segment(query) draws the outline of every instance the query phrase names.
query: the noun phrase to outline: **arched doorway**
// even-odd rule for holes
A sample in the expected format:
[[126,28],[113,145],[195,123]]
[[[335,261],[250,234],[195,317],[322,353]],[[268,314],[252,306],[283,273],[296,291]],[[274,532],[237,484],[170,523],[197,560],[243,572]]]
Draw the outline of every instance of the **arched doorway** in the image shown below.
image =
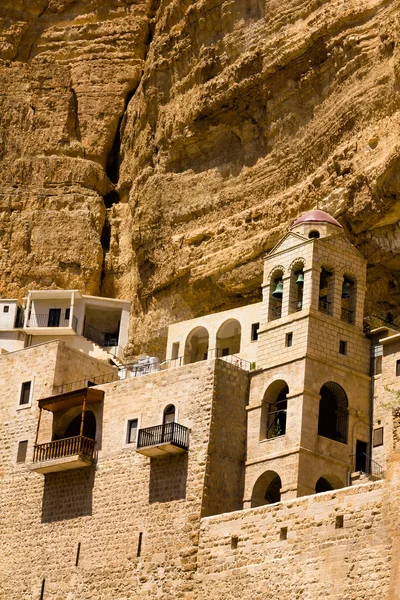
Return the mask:
[[287,411],[287,397],[289,390],[287,383],[283,380],[277,380],[269,386],[264,395],[261,415],[260,436],[260,440],[269,439],[285,435],[286,431]]
[[253,488],[251,503],[251,507],[256,507],[280,502],[281,496],[281,490],[282,484],[279,475],[273,471],[265,471],[257,480]]
[[347,444],[348,428],[348,401],[347,396],[343,388],[338,384],[334,382],[328,382],[322,386],[320,393],[319,414],[318,427],[318,435],[334,440],[341,443]]
[[185,347],[185,364],[197,362],[208,358],[209,340],[209,334],[206,328],[199,326],[192,330],[189,334],[186,340]]
[[[96,420],[94,415],[92,411],[85,411],[84,423],[83,432],[83,436],[93,440],[95,439],[96,431]],[[82,419],[82,412],[76,416],[72,420],[67,426],[62,437],[63,438],[68,438],[78,436],[80,435],[80,431]]]
[[225,356],[237,354],[240,352],[241,340],[241,324],[235,319],[229,319],[221,325],[217,333],[216,347],[218,351],[217,356]]
[[318,479],[316,483],[315,490],[316,494],[334,490],[335,489],[339,489],[344,487],[344,485],[340,478],[333,474],[329,474],[323,476]]

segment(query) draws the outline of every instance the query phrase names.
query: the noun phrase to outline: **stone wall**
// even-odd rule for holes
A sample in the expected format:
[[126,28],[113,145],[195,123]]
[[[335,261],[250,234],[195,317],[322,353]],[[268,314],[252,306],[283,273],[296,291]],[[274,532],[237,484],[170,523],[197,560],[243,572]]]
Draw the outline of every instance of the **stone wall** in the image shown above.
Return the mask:
[[[10,457],[10,448],[24,425],[28,440],[34,439],[36,420],[21,424],[14,405],[4,395],[1,422],[8,421],[13,428],[9,443],[2,446],[2,460],[7,466],[2,476],[0,563],[0,600],[30,600],[39,598],[43,579],[46,600],[95,598],[101,600],[142,598],[191,598],[201,515],[218,510],[228,511],[237,508],[240,495],[241,454],[244,450],[244,421],[237,418],[243,412],[247,387],[247,374],[222,361],[206,361],[176,369],[99,386],[105,393],[103,407],[96,416],[99,433],[96,437],[97,467],[42,475],[27,472],[28,464],[15,464],[15,457]],[[135,444],[126,444],[127,419],[138,418],[141,428],[161,424],[163,409],[171,402],[176,406],[178,422],[190,429],[190,452],[151,460],[135,452]],[[214,455],[216,468],[208,462],[208,455]],[[230,431],[235,433],[236,443],[230,444]],[[228,408],[232,417],[220,420]],[[79,565],[75,566],[79,543]],[[139,538],[141,538],[141,551],[138,557]],[[210,493],[202,495],[207,485]]]
[[[215,598],[226,600],[236,597],[246,599],[277,598],[284,600],[315,599],[322,596],[332,599],[393,599],[398,596],[389,596],[391,552],[391,539],[383,505],[385,483],[379,482],[297,499],[273,505],[202,519],[199,545],[196,599]],[[207,591],[212,590],[212,595],[207,595]]]

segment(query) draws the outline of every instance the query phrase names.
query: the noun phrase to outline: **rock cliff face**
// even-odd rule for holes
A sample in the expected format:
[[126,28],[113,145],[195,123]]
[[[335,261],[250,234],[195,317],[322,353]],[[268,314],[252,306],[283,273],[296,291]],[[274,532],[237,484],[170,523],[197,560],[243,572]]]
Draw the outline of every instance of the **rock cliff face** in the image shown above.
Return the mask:
[[76,287],[88,293],[130,298],[134,307],[130,350],[162,353],[167,323],[259,300],[262,256],[300,213],[317,205],[337,217],[369,264],[368,313],[395,315],[400,295],[399,219],[400,215],[400,0],[391,0],[109,0],[2,0],[0,11],[0,171],[0,294],[13,297],[31,287]]

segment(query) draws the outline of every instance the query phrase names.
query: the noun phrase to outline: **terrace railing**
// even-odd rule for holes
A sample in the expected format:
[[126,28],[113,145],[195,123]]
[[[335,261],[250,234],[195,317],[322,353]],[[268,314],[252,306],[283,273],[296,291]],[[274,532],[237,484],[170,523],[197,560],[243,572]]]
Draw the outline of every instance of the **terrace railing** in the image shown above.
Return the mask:
[[349,323],[352,323],[352,319],[353,311],[350,310],[345,308],[341,308],[341,319]]
[[75,436],[37,445],[34,448],[33,462],[41,462],[54,459],[63,458],[75,455],[80,455],[92,460],[93,458],[95,440],[82,436]]
[[137,449],[145,448],[150,446],[154,446],[166,443],[168,443],[188,451],[189,445],[189,429],[175,422],[173,422],[146,428],[140,429],[138,433]]
[[324,298],[319,298],[319,311],[323,312],[329,315],[331,315],[331,302],[330,302]]
[[60,317],[52,322],[49,322],[49,313],[45,314],[32,314],[29,318],[27,324],[28,327],[41,327],[45,328],[50,327],[68,327],[72,326],[72,327],[76,332],[78,324],[78,320],[76,316],[72,316],[72,323],[70,318],[66,318]]

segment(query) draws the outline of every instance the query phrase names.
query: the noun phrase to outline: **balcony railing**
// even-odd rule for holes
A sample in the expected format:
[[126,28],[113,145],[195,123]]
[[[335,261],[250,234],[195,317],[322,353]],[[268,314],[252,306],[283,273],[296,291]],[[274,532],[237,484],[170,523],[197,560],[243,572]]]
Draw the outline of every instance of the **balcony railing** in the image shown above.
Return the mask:
[[142,449],[162,445],[171,445],[184,451],[187,451],[189,447],[189,429],[175,422],[172,422],[148,428],[140,429],[138,435],[137,448],[138,452]]
[[93,461],[94,444],[96,442],[92,439],[82,436],[76,436],[74,437],[66,438],[42,444],[36,445],[34,449],[33,463],[79,455],[83,456]]
[[102,332],[98,330],[90,324],[85,323],[83,335],[90,340],[94,342],[98,345],[102,347],[114,347],[118,346],[118,342],[119,332],[108,333],[110,332]]
[[330,302],[324,298],[319,298],[319,311],[323,312],[329,315],[331,314],[331,302]]
[[353,311],[350,310],[345,308],[341,308],[341,319],[349,323],[352,323],[352,317]]
[[49,313],[46,314],[34,314],[30,316],[27,323],[27,327],[44,327],[48,328],[61,327],[70,327],[70,323],[75,332],[76,330],[77,332],[78,320],[76,316],[72,316],[72,323],[70,318],[63,318],[49,319]]
[[361,472],[369,475],[370,479],[375,481],[376,480],[385,479],[385,472],[382,466],[365,453],[357,453],[350,456],[353,460],[353,471],[357,472]]
[[282,315],[282,306],[280,303],[279,305],[273,306],[271,306],[270,311],[271,316],[270,320],[273,320],[280,319]]

